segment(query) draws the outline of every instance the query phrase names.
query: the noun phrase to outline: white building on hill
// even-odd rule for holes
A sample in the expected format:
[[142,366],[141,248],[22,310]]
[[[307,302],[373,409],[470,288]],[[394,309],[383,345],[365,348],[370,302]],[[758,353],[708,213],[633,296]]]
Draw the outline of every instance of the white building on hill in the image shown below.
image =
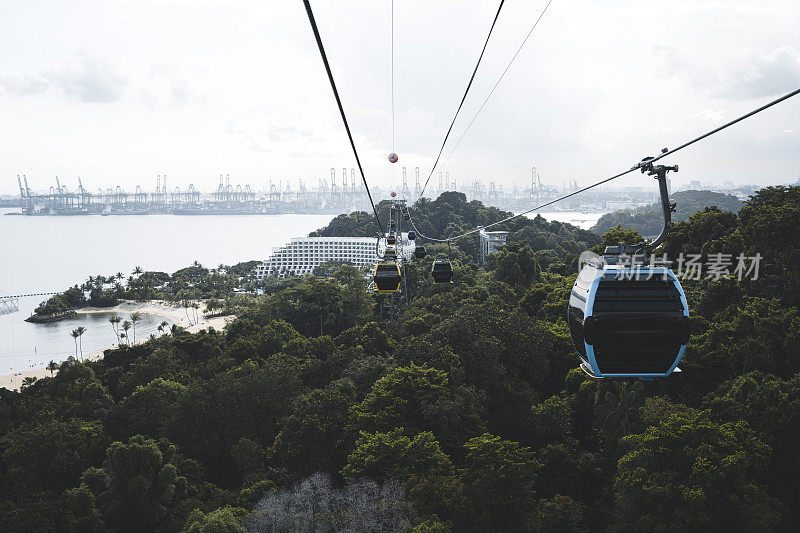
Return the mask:
[[257,267],[257,278],[261,279],[268,276],[286,277],[312,274],[314,268],[328,261],[347,262],[360,269],[368,265],[373,265],[377,262],[376,251],[376,239],[371,237],[302,237],[291,239],[290,243],[278,248],[273,248],[273,252],[270,258]]
[[501,246],[505,245],[509,231],[486,231],[482,228],[479,233],[480,245],[480,256],[481,264],[485,265],[487,256],[496,253]]

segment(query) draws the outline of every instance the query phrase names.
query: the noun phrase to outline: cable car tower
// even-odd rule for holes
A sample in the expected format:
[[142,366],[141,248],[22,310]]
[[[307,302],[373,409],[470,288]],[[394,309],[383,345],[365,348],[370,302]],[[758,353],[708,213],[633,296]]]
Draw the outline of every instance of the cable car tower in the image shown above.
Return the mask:
[[12,313],[19,311],[19,307],[18,298],[14,297],[0,297],[0,315],[4,315]]
[[0,316],[13,313],[19,311],[19,295],[3,296],[3,292],[0,292]]

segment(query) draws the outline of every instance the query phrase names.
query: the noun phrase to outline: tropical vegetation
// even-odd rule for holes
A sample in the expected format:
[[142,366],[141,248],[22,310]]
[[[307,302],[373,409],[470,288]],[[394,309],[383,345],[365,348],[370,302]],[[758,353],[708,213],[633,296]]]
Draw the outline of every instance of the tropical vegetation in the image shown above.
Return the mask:
[[[592,231],[601,235],[618,226],[622,226],[637,231],[643,235],[652,236],[658,235],[663,224],[663,218],[661,204],[657,202],[643,207],[619,210],[602,215],[595,226],[591,228]],[[676,209],[672,217],[674,221],[686,221],[691,215],[708,207],[715,207],[723,211],[738,212],[742,205],[741,201],[735,196],[723,193],[701,190],[678,191],[671,195],[671,200],[676,203]]]
[[[725,275],[684,281],[692,317],[692,335],[679,374],[657,381],[590,379],[578,369],[565,320],[566,299],[575,278],[578,251],[639,236],[623,227],[604,237],[540,217],[508,223],[509,243],[482,268],[474,237],[431,247],[428,258],[406,264],[409,300],[390,311],[389,296],[368,292],[363,273],[345,264],[317,276],[277,281],[241,305],[236,319],[222,331],[211,329],[192,334],[176,327],[165,335],[106,351],[100,362],[62,362],[54,376],[37,380],[18,392],[0,389],[0,520],[4,531],[440,531],[794,531],[800,518],[800,256],[796,236],[800,230],[800,187],[774,187],[759,191],[736,213],[707,208],[678,223],[662,251],[669,254],[696,253],[707,259],[719,253],[761,255],[759,278]],[[505,214],[450,192],[411,211],[420,232],[437,238],[501,219]],[[317,233],[374,234],[368,214],[341,216]],[[449,252],[457,268],[453,284],[434,285],[428,276],[433,254]]]
[[162,300],[191,306],[195,301],[203,299],[214,299],[214,310],[219,311],[227,310],[226,314],[232,313],[238,303],[237,292],[233,289],[239,289],[245,293],[255,291],[259,286],[254,273],[254,268],[258,261],[247,261],[232,266],[220,265],[215,268],[207,268],[196,261],[190,266],[179,270],[171,275],[165,272],[145,271],[139,265],[134,268],[127,280],[121,272],[107,276],[102,275],[90,276],[85,283],[71,287],[62,293],[54,295],[35,309],[35,314],[44,316],[91,306],[98,307],[114,307],[122,300]]

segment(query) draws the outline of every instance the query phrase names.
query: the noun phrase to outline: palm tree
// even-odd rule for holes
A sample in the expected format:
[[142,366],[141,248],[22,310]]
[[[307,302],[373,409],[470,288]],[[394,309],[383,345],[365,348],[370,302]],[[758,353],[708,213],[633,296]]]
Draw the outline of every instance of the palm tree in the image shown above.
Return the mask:
[[140,275],[143,273],[143,269],[139,266],[135,266],[133,271],[132,272],[133,275]]
[[74,331],[76,331],[78,335],[78,339],[80,343],[80,357],[82,360],[82,335],[86,332],[86,328],[82,326],[80,326]]
[[199,317],[197,312],[200,306],[197,302],[193,302],[191,305],[193,311],[195,323],[199,323]]
[[157,329],[162,335],[166,333],[168,326],[169,325],[167,321],[163,321],[158,325]]
[[51,372],[51,378],[54,374],[54,371],[58,369],[59,365],[52,360],[47,364],[49,365],[45,368]]
[[109,318],[109,322],[112,324],[112,328],[117,338],[118,344],[119,346],[120,342],[119,329],[119,325],[121,321],[121,317],[113,313]]
[[32,385],[37,379],[38,378],[34,377],[28,376],[30,377],[25,377],[22,381],[20,388],[20,390],[24,390],[25,389]]
[[141,315],[137,312],[135,312],[130,315],[130,317],[133,327],[133,344],[135,344],[136,336],[136,323],[141,320]]
[[606,392],[604,403],[597,405],[595,411],[597,417],[595,425],[604,427],[613,433],[621,432],[622,435],[626,435],[630,432],[632,419],[637,411],[641,401],[640,394],[642,386],[640,381],[636,381],[630,388],[627,382],[616,382],[616,393]]
[[71,331],[71,336],[73,337],[75,344],[75,353],[76,359],[78,356],[78,347],[77,340],[80,335],[80,334],[77,329],[75,329]]
[[127,334],[128,330],[130,329],[132,325],[130,321],[125,320],[122,324],[122,329],[125,331],[124,336],[126,340],[126,344],[130,344],[128,341],[129,338]]
[[188,310],[190,306],[190,304],[188,300],[183,300],[181,303],[185,310],[186,317],[190,324],[190,326],[193,325],[192,320],[189,314]]

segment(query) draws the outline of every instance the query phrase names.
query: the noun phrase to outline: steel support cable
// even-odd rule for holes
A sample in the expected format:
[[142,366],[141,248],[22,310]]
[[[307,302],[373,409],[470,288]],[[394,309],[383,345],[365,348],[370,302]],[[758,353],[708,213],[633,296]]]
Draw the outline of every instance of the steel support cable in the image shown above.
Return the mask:
[[415,203],[421,198],[437,166],[443,152],[445,146],[456,120],[469,92],[486,49],[504,3],[504,0],[501,0],[497,11],[487,36],[480,55],[471,76],[461,101],[459,105],[448,129],[434,164],[428,177]]
[[437,239],[428,237],[416,230],[424,238],[436,242],[450,242],[459,238],[477,233],[483,229],[487,229],[533,212],[601,185],[640,169],[645,165],[651,164],[689,146],[761,112],[799,94],[800,89],[796,89],[762,106],[701,135],[670,150],[666,150],[655,156],[639,163],[629,169],[558,198],[522,212],[473,230],[445,239]]
[[412,217],[411,216],[410,210],[408,210],[409,220],[417,235],[422,237],[427,240],[435,242],[448,242],[448,239],[439,239],[427,236],[420,231],[415,225]]
[[483,109],[486,105],[519,54],[543,17],[553,0],[549,0],[534,23],[530,30],[523,40],[519,47],[490,91],[478,110],[461,135],[455,145],[449,153],[442,164],[444,167],[464,138],[466,134],[474,123]]
[[303,0],[306,10],[328,77],[334,95],[348,136],[349,141],[355,157],[372,209],[381,234],[383,234],[384,230],[379,218],[376,207],[372,198],[357,151],[346,116],[332,73],[329,63],[312,10],[309,0]]
[[392,121],[392,153],[395,153],[395,114],[394,71],[394,0],[392,0],[391,3],[391,99]]
[[[391,29],[390,33],[391,47],[390,45],[391,53],[391,109],[392,131],[392,153],[396,153],[395,146],[395,94],[394,87],[395,89],[394,78],[394,0],[391,0]],[[395,190],[395,165],[392,163],[392,189]]]

